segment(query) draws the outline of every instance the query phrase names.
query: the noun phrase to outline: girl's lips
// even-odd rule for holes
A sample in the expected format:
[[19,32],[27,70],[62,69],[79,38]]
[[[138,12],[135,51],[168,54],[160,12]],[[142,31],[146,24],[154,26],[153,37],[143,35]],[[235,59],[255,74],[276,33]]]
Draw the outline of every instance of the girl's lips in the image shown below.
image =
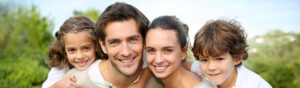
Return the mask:
[[82,60],[84,61],[77,62],[78,67],[79,66],[83,66],[87,65],[88,61],[89,60]]

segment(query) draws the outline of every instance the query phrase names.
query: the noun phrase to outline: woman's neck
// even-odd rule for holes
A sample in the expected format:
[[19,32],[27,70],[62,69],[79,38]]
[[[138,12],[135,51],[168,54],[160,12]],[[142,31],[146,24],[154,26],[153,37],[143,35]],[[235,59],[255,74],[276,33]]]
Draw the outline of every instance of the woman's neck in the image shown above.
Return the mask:
[[237,79],[238,71],[237,73],[237,68],[234,68],[234,70],[230,76],[220,85],[217,86],[220,88],[232,88],[235,84]]
[[167,77],[168,78],[162,79],[162,80],[165,85],[166,88],[191,88],[193,87],[202,81],[201,77],[183,68],[183,66],[180,66],[179,69],[178,69]]
[[182,86],[181,81],[182,74],[183,70],[184,69],[180,66],[176,71],[172,73],[167,77],[162,79],[162,81],[165,85],[165,88],[178,88]]

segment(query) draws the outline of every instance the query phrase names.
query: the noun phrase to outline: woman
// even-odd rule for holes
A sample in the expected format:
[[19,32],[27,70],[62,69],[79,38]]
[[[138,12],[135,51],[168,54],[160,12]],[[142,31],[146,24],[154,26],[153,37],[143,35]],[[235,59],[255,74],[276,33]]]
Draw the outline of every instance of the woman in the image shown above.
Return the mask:
[[146,37],[145,41],[146,45],[146,55],[148,66],[153,73],[156,77],[161,79],[164,84],[166,88],[213,88],[213,85],[206,80],[201,78],[201,77],[183,68],[183,61],[184,63],[187,52],[187,39],[185,30],[182,23],[177,20],[174,17],[170,16],[162,16],[155,19],[154,20],[149,26],[149,28],[146,32]]

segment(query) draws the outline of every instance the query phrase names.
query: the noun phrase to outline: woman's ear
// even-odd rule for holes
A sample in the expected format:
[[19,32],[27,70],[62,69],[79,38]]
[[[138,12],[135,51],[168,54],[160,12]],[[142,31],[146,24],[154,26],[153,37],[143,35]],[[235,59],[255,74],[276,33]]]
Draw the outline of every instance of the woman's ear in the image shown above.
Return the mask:
[[107,54],[107,51],[105,45],[103,41],[99,40],[99,43],[103,52],[106,54]]
[[185,46],[182,51],[183,51],[183,56],[182,54],[181,60],[184,60],[186,58],[188,49],[188,46]]

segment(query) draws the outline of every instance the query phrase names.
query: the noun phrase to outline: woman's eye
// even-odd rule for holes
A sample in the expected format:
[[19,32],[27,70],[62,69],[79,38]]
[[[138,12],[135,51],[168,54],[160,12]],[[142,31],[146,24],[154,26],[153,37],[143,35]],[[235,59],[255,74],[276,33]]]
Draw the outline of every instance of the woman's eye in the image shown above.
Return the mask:
[[154,52],[154,51],[155,50],[150,49],[146,50],[147,53],[151,53],[150,54]]
[[167,53],[170,53],[174,50],[170,49],[165,49],[164,51]]

